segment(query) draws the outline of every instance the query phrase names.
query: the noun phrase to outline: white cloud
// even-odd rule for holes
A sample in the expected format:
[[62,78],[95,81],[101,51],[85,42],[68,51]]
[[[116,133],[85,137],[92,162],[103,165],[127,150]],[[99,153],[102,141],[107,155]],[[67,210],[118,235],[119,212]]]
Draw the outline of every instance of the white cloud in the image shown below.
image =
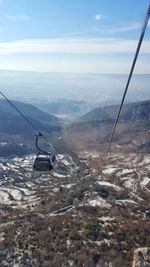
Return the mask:
[[20,20],[29,21],[30,19],[30,17],[26,15],[18,14],[14,14],[16,15],[7,15],[6,18],[12,21],[16,21]]
[[[76,54],[99,54],[122,53],[134,53],[137,45],[137,40],[128,40],[108,38],[57,38],[55,39],[30,39],[8,42],[0,42],[0,54],[19,53],[54,53],[58,54],[60,53],[69,54],[67,53]],[[144,40],[143,45],[142,43],[141,53],[150,53],[150,41]]]
[[96,14],[95,16],[95,20],[98,21],[101,19],[101,15],[100,14]]
[[[116,59],[112,60],[99,60],[92,62],[88,63],[83,60],[79,59],[80,60],[70,59],[57,60],[53,59],[49,60],[49,58],[45,59],[40,57],[32,58],[31,56],[25,57],[19,56],[19,58],[10,58],[9,56],[4,58],[0,60],[0,69],[10,70],[27,71],[51,72],[62,72],[69,73],[67,72],[78,73],[117,73],[115,74],[122,73],[122,74],[126,73],[128,74],[131,67],[131,60],[120,60]],[[144,62],[141,58],[137,63],[134,73],[145,73],[149,74],[150,65],[149,62]]]
[[[108,38],[75,38],[68,38],[42,39],[30,39],[8,42],[0,42],[0,69],[35,71],[71,72],[84,73],[90,72],[117,73],[128,73],[131,66],[132,56],[127,53],[131,53],[134,55],[137,44],[137,40],[128,40]],[[149,62],[150,52],[150,40],[144,40],[141,48],[140,55],[136,69],[136,73],[149,73],[150,66]],[[99,57],[93,56],[91,61],[89,61],[88,55],[99,55]],[[78,54],[78,58],[70,55]],[[147,52],[146,57],[141,55]],[[84,57],[80,57],[80,54],[85,55]],[[60,57],[60,53],[65,54]],[[68,54],[70,54],[68,58]]]
[[118,26],[111,27],[109,26],[103,26],[97,27],[99,26],[93,27],[93,29],[94,31],[100,34],[101,32],[101,34],[110,35],[117,33],[129,32],[130,31],[136,30],[142,28],[142,27],[141,23],[131,23],[133,24]]
[[138,29],[142,26],[141,25],[140,23],[132,23],[134,24],[120,26],[112,27],[101,26],[99,29],[97,26],[97,31],[102,33],[105,34],[113,34],[117,33],[126,32]]

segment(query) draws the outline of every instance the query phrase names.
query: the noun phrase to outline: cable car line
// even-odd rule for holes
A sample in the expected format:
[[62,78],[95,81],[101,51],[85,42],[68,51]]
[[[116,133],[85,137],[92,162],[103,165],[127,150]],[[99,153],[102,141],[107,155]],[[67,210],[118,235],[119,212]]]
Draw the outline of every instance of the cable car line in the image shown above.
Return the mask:
[[43,150],[43,149],[39,147],[38,140],[39,142],[39,137],[43,135],[40,133],[36,135],[36,146],[37,150],[41,152],[41,153],[45,153],[46,155],[47,152]]
[[21,112],[19,108],[17,108],[15,104],[7,97],[6,96],[4,93],[3,94],[1,90],[0,93],[11,106],[24,118],[24,121],[25,119],[32,128],[33,128],[36,133],[34,134],[37,135],[41,136],[48,142],[49,142],[48,138],[42,133],[38,130],[38,128],[27,118],[28,117],[24,115],[23,112]]
[[142,30],[137,47],[131,68],[128,79],[126,85],[123,95],[121,103],[119,107],[118,111],[113,127],[110,139],[106,152],[105,157],[105,162],[106,160],[108,155],[113,139],[116,127],[117,126],[120,115],[124,102],[128,89],[131,79],[134,69],[138,56],[143,39],[145,34],[148,23],[150,16],[150,3],[148,7],[148,8],[142,29]]
[[9,98],[5,96],[7,95],[3,95],[5,94],[0,91],[0,93],[11,106],[23,117],[34,130],[35,131],[38,133],[40,133],[36,126],[20,111],[12,101],[8,99]]
[[38,142],[39,137],[43,137],[49,144],[51,148],[51,150],[53,150],[53,146],[52,145],[49,141],[47,137],[42,133],[41,133],[35,125],[21,112],[19,108],[17,108],[15,104],[10,100],[9,99],[5,94],[0,91],[0,93],[11,106],[22,116],[24,120],[26,120],[29,125],[34,129],[36,138],[36,144],[35,144],[38,151],[38,153],[34,161],[33,168],[34,171],[41,171],[43,172],[47,171],[51,171],[53,168],[54,162],[56,158],[55,154],[52,151],[50,152],[45,151],[39,147]]

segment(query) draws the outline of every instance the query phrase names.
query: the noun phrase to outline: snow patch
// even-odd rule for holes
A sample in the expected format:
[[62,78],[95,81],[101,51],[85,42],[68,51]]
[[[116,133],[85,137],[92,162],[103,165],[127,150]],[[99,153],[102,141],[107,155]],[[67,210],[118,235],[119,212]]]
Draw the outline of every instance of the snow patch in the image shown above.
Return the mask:
[[53,176],[55,177],[62,178],[66,178],[70,176],[66,175],[59,174],[55,172],[53,172]]
[[107,169],[103,170],[103,174],[112,174],[113,172],[117,170],[118,169],[114,167],[110,167],[108,168],[107,166]]
[[111,205],[105,202],[107,201],[105,200],[99,196],[98,195],[95,199],[89,200],[89,202],[85,205],[89,205],[94,207],[98,206],[103,207],[109,207],[107,208],[111,207]]
[[6,170],[10,169],[8,167],[3,165],[3,163],[0,163],[0,168],[5,171]]
[[0,203],[3,204],[9,204],[9,206],[12,202],[11,200],[10,202],[9,196],[10,195],[6,192],[2,190],[0,190]]
[[53,188],[53,192],[57,192],[55,193],[59,192],[59,188]]
[[134,181],[136,181],[132,178],[125,178],[125,182],[123,183],[124,187],[131,189],[134,187]]
[[117,177],[128,174],[133,173],[133,170],[131,169],[123,169],[123,170],[117,173]]
[[103,217],[98,218],[104,222],[111,221],[115,220],[115,217],[105,216],[101,216]]
[[60,162],[67,166],[71,165],[70,164],[66,159],[64,159]]
[[57,156],[59,160],[60,160],[64,159],[64,155],[60,154],[57,155]]
[[1,142],[0,145],[2,146],[6,146],[7,144],[7,142]]
[[150,182],[150,178],[148,177],[144,177],[144,178],[141,182],[140,184],[142,188],[149,184]]
[[22,200],[22,195],[20,191],[19,190],[7,187],[8,188],[1,187],[3,188],[1,189],[5,191],[9,193],[7,194],[11,194],[11,195],[14,199],[19,201]]
[[128,204],[137,204],[134,200],[128,199],[124,199],[122,200],[116,200],[116,204],[122,204],[122,203],[126,204],[130,203]]
[[144,156],[143,164],[148,165],[146,164],[150,164],[150,157],[146,156],[145,158]]
[[69,189],[75,185],[75,183],[71,183],[69,184],[60,186],[63,188]]
[[122,189],[120,187],[108,182],[102,181],[97,181],[98,184],[102,186],[110,187],[116,190],[117,191],[121,191]]
[[68,249],[70,248],[72,242],[70,242],[72,241],[68,239],[66,242],[67,246],[67,250]]

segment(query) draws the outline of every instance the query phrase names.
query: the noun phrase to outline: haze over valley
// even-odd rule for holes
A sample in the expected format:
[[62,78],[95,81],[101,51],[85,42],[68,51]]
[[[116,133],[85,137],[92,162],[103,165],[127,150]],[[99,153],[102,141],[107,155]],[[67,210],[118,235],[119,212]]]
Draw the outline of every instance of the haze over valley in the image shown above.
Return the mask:
[[[4,71],[0,70],[0,86],[9,96],[15,100],[19,100],[36,101],[43,101],[45,100],[54,101],[62,99],[78,101],[97,102],[101,105],[102,104],[108,101],[119,101],[125,86],[127,79],[127,74],[116,74],[94,73],[81,74],[75,73],[54,73],[50,72],[44,73],[37,72],[11,71]],[[149,88],[150,76],[149,74],[135,74],[130,86],[130,90],[127,97],[127,101],[133,102],[134,101],[145,100],[150,98]]]
[[[62,119],[66,119],[66,121],[70,121],[74,120],[81,115],[91,110],[96,107],[110,105],[119,103],[124,89],[127,78],[127,74],[106,74],[90,73],[84,74],[62,73],[46,73],[10,71],[0,71],[0,86],[1,90],[14,100],[17,100],[32,104],[38,107],[44,111],[55,115]],[[127,94],[126,102],[135,102],[150,99],[150,93],[149,89],[150,79],[150,74],[145,75],[135,75],[133,78],[128,95]]]

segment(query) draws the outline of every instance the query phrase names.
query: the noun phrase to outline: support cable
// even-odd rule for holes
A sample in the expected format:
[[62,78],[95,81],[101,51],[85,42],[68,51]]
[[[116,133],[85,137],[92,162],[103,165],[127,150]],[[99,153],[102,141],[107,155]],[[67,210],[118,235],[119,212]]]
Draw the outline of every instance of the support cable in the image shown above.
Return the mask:
[[106,152],[105,157],[105,162],[106,160],[108,155],[113,139],[116,127],[117,126],[120,115],[124,102],[128,89],[131,79],[134,69],[138,56],[140,49],[145,33],[148,23],[150,16],[150,3],[147,11],[143,26],[142,30],[137,47],[133,61],[129,75],[127,82],[122,99],[121,103],[119,107],[117,115],[114,123],[113,128],[110,139]]
[[19,108],[17,108],[15,104],[7,97],[6,96],[5,94],[0,91],[0,93],[11,106],[17,111],[30,126],[34,129],[36,137],[38,134],[38,136],[42,136],[47,142],[49,142],[48,138],[42,133],[38,130],[38,128],[26,117],[28,116],[26,116],[21,112]]

